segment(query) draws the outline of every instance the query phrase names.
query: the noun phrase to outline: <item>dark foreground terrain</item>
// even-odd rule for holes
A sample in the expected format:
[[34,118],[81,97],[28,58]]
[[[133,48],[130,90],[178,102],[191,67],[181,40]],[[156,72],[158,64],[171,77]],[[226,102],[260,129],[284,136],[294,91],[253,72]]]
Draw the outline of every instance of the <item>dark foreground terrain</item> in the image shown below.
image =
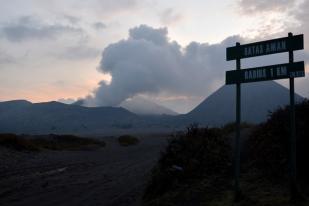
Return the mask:
[[235,124],[228,124],[220,128],[200,127],[196,124],[189,126],[186,131],[176,134],[169,138],[165,135],[141,136],[137,138],[129,135],[91,139],[80,138],[69,135],[55,135],[28,137],[29,136],[0,135],[0,205],[102,205],[106,206],[113,205],[120,206],[124,205],[165,206],[227,206],[231,205],[244,206],[304,206],[309,205],[309,168],[308,164],[309,148],[309,101],[306,100],[296,105],[297,157],[297,175],[299,186],[298,191],[294,190],[294,197],[290,199],[289,188],[289,107],[280,108],[270,114],[266,122],[256,125],[244,123],[241,126],[241,169],[240,186],[242,193],[235,202],[233,190],[233,163],[235,128]]
[[258,125],[243,124],[241,135],[241,169],[240,184],[241,194],[234,198],[233,187],[233,164],[235,125],[230,124],[220,128],[201,128],[194,124],[189,127],[186,133],[175,136],[161,156],[158,162],[152,171],[152,175],[144,194],[144,203],[148,206],[227,206],[231,205],[244,206],[309,206],[309,167],[308,162],[309,148],[309,101],[305,100],[301,103],[297,104],[295,110],[296,115],[297,167],[297,173],[298,187],[293,187],[293,196],[289,191],[289,159],[290,143],[289,120],[290,112],[289,107],[283,107],[271,113],[267,121]]
[[110,137],[104,138],[105,146],[100,148],[87,148],[68,150],[55,150],[45,149],[38,151],[17,150],[6,146],[0,146],[0,201],[2,206],[33,205],[48,206],[57,205],[61,206],[74,205],[102,205],[106,206],[113,205],[121,206],[140,205],[141,198],[145,185],[146,179],[149,178],[149,172],[157,160],[162,149],[166,143],[166,137],[139,137],[140,141],[135,145],[123,146],[119,144],[117,138]]

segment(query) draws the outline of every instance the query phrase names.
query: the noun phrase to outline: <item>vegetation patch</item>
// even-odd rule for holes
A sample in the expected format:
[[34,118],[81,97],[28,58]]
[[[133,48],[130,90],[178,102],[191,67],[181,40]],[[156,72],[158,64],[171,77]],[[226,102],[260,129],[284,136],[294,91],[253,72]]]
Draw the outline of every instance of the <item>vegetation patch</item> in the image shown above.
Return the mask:
[[[198,128],[195,124],[188,128],[186,134],[180,134],[172,138],[153,170],[144,194],[144,205],[153,206],[168,206],[213,205],[220,206],[231,205],[244,206],[251,205],[255,206],[264,205],[278,206],[309,205],[308,200],[291,201],[289,193],[288,162],[290,130],[290,108],[287,106],[270,113],[268,120],[261,124],[255,126],[246,124],[241,125],[243,132],[248,133],[246,129],[250,128],[249,134],[244,138],[242,156],[240,186],[243,196],[239,202],[234,203],[233,182],[233,169],[232,164],[233,154],[230,145],[234,141],[229,141],[230,134],[235,131],[235,124],[229,124],[220,128]],[[296,105],[297,163],[297,174],[300,191],[303,197],[309,197],[309,166],[308,162],[309,152],[309,101],[306,100]]]
[[139,139],[137,137],[130,135],[123,135],[119,137],[118,136],[118,141],[121,146],[128,146],[135,145],[139,143]]
[[104,147],[106,143],[103,141],[95,139],[79,137],[71,135],[53,135],[55,134],[45,135],[32,136],[26,135],[4,134],[0,134],[0,145],[8,148],[20,151],[38,151],[46,149],[51,150],[78,150],[91,149],[95,148]]
[[[163,152],[159,161],[152,171],[152,176],[149,182],[144,195],[144,201],[149,205],[194,205],[204,201],[210,201],[211,198],[221,196],[229,184],[229,177],[231,166],[231,150],[227,139],[222,134],[222,130],[215,128],[198,128],[197,125],[191,125],[187,130],[186,134],[181,134],[172,138],[165,152]],[[207,195],[207,192],[211,193],[213,195]]]
[[8,148],[20,151],[38,151],[39,149],[40,148],[31,141],[31,140],[23,138],[20,136],[14,134],[10,134],[9,133],[5,134],[0,134],[0,145]]
[[[266,176],[273,180],[283,181],[283,179],[287,179],[289,162],[290,140],[290,109],[287,105],[285,108],[281,108],[270,114],[268,121],[257,126],[251,135],[247,144],[249,151],[248,163],[250,168],[256,168]],[[296,119],[296,129],[297,151],[297,166],[298,176],[302,182],[305,181],[308,183],[309,166],[308,162],[309,152],[308,147],[309,149],[309,101],[306,100],[301,103],[296,105],[295,109]]]
[[[230,122],[232,123],[228,123],[221,127],[223,135],[227,135],[235,132],[236,130],[236,123],[234,122]],[[241,130],[242,129],[246,129],[253,128],[255,127],[255,125],[250,123],[244,122],[243,121],[240,125]]]

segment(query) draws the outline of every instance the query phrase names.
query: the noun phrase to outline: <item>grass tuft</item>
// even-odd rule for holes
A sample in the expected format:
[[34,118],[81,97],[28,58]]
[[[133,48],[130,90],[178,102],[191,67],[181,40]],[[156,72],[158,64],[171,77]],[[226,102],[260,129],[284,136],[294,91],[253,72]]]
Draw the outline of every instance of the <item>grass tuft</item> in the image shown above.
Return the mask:
[[38,146],[34,144],[35,143],[30,140],[14,134],[7,133],[3,133],[5,134],[0,134],[0,145],[14,150],[21,151],[38,151],[40,150]]
[[118,141],[121,146],[128,146],[135,145],[139,143],[139,139],[137,137],[130,135],[123,135],[119,137],[118,136]]
[[46,149],[49,150],[76,150],[91,149],[96,148],[103,147],[107,144],[103,141],[99,140],[90,138],[86,138],[70,135],[56,135],[52,134],[48,135],[32,136],[26,135],[4,134],[0,134],[0,145],[8,148],[20,151],[38,151]]

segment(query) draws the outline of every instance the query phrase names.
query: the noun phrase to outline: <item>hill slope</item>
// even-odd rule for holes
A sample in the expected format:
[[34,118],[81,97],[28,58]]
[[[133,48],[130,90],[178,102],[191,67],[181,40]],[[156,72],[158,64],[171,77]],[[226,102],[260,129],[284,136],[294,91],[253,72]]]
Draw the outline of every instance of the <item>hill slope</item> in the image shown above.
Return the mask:
[[[263,82],[246,84],[242,84],[241,89],[242,121],[253,123],[258,123],[267,119],[269,112],[274,110],[281,106],[289,104],[289,90],[281,85],[273,81]],[[203,124],[216,125],[221,125],[230,122],[235,121],[236,97],[236,89],[235,85],[223,86],[207,98],[198,106],[190,112],[182,117],[182,119],[188,122],[198,122]],[[303,99],[302,97],[296,94],[295,98],[298,102]]]
[[164,115],[162,114],[169,115],[176,115],[178,114],[174,111],[161,105],[155,103],[144,98],[140,97],[135,97],[133,98],[125,101],[120,104],[120,106],[134,113],[142,115]]
[[1,102],[0,105],[0,132],[31,133],[67,133],[92,132],[106,128],[126,128],[139,119],[138,116],[122,108],[106,107],[89,108],[75,105],[67,105],[62,103],[56,102],[37,103],[33,104],[23,100],[15,100],[17,101]]

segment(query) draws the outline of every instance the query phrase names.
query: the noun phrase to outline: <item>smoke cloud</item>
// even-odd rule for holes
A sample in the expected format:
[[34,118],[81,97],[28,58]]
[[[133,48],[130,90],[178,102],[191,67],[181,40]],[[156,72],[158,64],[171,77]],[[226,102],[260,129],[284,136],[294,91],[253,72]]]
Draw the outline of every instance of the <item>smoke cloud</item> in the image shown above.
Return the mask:
[[234,45],[240,38],[236,36],[231,37],[218,44],[204,44],[193,42],[183,48],[175,41],[171,41],[168,37],[168,32],[167,28],[159,28],[157,29],[144,25],[130,29],[128,39],[122,40],[116,43],[109,45],[103,52],[101,61],[98,70],[111,75],[112,79],[109,84],[103,81],[99,83],[99,87],[94,91],[93,95],[86,98],[86,105],[91,106],[114,106],[118,105],[125,100],[139,94],[146,94],[157,95],[162,93],[171,95],[192,96],[205,96],[210,89],[219,82],[223,83],[225,72],[228,68],[229,63],[225,61],[225,50],[227,46]]

